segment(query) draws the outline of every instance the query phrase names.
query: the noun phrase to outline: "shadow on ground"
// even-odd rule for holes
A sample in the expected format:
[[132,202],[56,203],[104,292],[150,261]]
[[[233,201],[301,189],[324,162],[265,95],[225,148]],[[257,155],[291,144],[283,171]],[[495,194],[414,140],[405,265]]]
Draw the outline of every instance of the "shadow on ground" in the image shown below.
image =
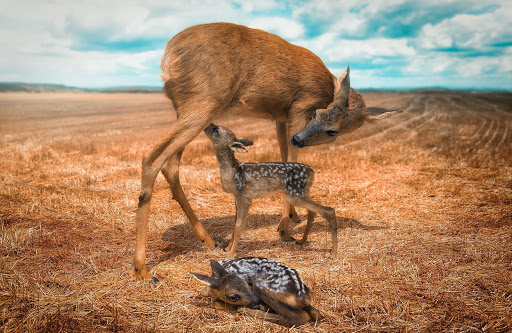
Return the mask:
[[[275,226],[275,235],[269,239],[261,239],[257,240],[245,238],[239,245],[239,255],[244,255],[253,249],[258,248],[280,248],[292,251],[316,251],[323,252],[330,251],[330,248],[317,248],[313,247],[309,244],[303,246],[290,242],[284,242],[278,237],[277,229],[281,216],[279,215],[253,214],[248,216],[245,231],[263,228],[265,228],[271,225]],[[170,227],[164,232],[161,239],[169,244],[163,249],[164,255],[158,259],[156,263],[151,263],[152,266],[181,254],[192,251],[206,251],[207,249],[203,247],[196,240],[189,223],[184,223]],[[206,219],[201,221],[207,230],[221,247],[226,245],[230,239],[235,221],[235,216],[225,216]],[[369,231],[385,229],[387,227],[372,225],[366,225],[355,219],[341,217],[337,217],[338,229],[345,228],[354,228]],[[301,238],[306,225],[307,216],[301,216],[301,222],[297,224],[290,223],[291,231],[292,235],[297,239]],[[317,219],[314,223],[310,234],[330,231],[328,222],[322,219]]]

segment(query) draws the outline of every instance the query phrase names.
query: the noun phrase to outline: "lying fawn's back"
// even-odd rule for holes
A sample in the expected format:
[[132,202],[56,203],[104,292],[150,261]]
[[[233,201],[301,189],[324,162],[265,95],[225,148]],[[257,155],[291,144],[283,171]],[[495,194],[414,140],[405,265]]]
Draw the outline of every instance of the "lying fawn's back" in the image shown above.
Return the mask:
[[257,257],[245,257],[247,258],[229,259],[218,262],[230,273],[235,274],[244,279],[252,281],[253,286],[266,289],[274,293],[291,294],[304,301],[309,299],[310,292],[308,287],[301,279],[295,270],[275,261],[269,259]]

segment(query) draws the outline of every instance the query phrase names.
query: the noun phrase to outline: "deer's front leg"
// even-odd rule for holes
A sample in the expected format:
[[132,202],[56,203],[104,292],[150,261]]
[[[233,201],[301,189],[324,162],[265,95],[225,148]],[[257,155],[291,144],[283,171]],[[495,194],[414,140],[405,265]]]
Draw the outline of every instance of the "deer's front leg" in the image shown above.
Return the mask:
[[[288,161],[288,155],[290,151],[291,161],[296,162],[297,160],[297,149],[289,145],[287,125],[286,122],[276,122],[276,128],[277,136],[280,148],[281,155],[281,159],[284,163]],[[277,230],[282,240],[287,241],[291,241],[296,240],[289,234],[289,221],[291,220],[297,223],[301,221],[293,206],[291,206],[287,200],[284,201],[283,212],[282,217]]]
[[248,211],[252,201],[249,199],[242,197],[235,197],[236,211],[236,221],[231,241],[226,249],[228,251],[227,257],[234,257],[240,238],[241,234],[243,231],[247,217]]

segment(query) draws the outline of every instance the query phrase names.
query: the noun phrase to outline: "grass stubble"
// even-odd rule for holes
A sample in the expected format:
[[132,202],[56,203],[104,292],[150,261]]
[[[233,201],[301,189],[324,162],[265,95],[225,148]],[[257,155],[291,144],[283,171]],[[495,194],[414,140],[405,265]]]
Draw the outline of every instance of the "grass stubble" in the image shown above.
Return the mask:
[[[331,258],[328,223],[318,217],[306,247],[279,241],[276,230],[283,202],[279,195],[254,200],[238,255],[268,257],[295,268],[313,292],[313,305],[321,310],[325,319],[290,331],[346,332],[403,331],[504,332],[512,330],[512,94],[502,93],[423,92],[419,93],[365,93],[367,104],[401,108],[406,112],[377,124],[369,124],[329,145],[302,149],[298,161],[311,165],[316,172],[312,195],[315,200],[336,209],[339,227],[339,257]],[[161,174],[157,179],[149,223],[147,264],[162,282],[152,285],[132,280],[127,273],[132,258],[135,232],[134,220],[138,194],[141,156],[165,136],[176,117],[163,94],[27,93],[4,93],[0,95],[0,315],[1,331],[129,331],[279,332],[287,329],[231,312],[216,310],[197,291],[202,287],[188,272],[210,272],[209,259],[224,259],[223,251],[201,248]],[[229,239],[234,221],[234,201],[222,191],[212,145],[202,133],[185,149],[181,170],[181,182],[196,213],[215,240]],[[241,161],[278,161],[280,157],[273,124],[269,120],[227,117],[217,122],[256,142],[248,154],[238,155]],[[298,209],[304,221],[293,228],[297,235],[305,229],[305,211]]]

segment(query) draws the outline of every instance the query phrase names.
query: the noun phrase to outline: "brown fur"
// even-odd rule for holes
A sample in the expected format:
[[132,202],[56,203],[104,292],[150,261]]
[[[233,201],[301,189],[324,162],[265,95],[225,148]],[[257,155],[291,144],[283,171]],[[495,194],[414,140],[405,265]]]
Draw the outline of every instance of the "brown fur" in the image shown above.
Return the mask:
[[[183,149],[214,119],[226,112],[270,118],[275,121],[283,161],[287,161],[289,153],[292,161],[297,161],[297,150],[290,145],[291,135],[304,129],[315,110],[325,108],[333,102],[336,80],[318,57],[308,50],[291,44],[277,36],[263,31],[226,23],[216,23],[191,27],[179,33],[168,42],[161,63],[165,92],[171,101],[178,115],[177,121],[171,128],[167,137],[160,142],[142,159],[141,190],[136,216],[136,243],[132,269],[130,273],[138,279],[152,279],[145,266],[147,225],[153,188],[157,174],[162,171],[171,188],[173,197],[182,207],[190,222],[196,238],[208,248],[217,245],[192,210],[179,181],[179,165]],[[280,226],[282,240],[291,240],[288,230],[289,215],[298,220],[294,209],[286,201]]]

